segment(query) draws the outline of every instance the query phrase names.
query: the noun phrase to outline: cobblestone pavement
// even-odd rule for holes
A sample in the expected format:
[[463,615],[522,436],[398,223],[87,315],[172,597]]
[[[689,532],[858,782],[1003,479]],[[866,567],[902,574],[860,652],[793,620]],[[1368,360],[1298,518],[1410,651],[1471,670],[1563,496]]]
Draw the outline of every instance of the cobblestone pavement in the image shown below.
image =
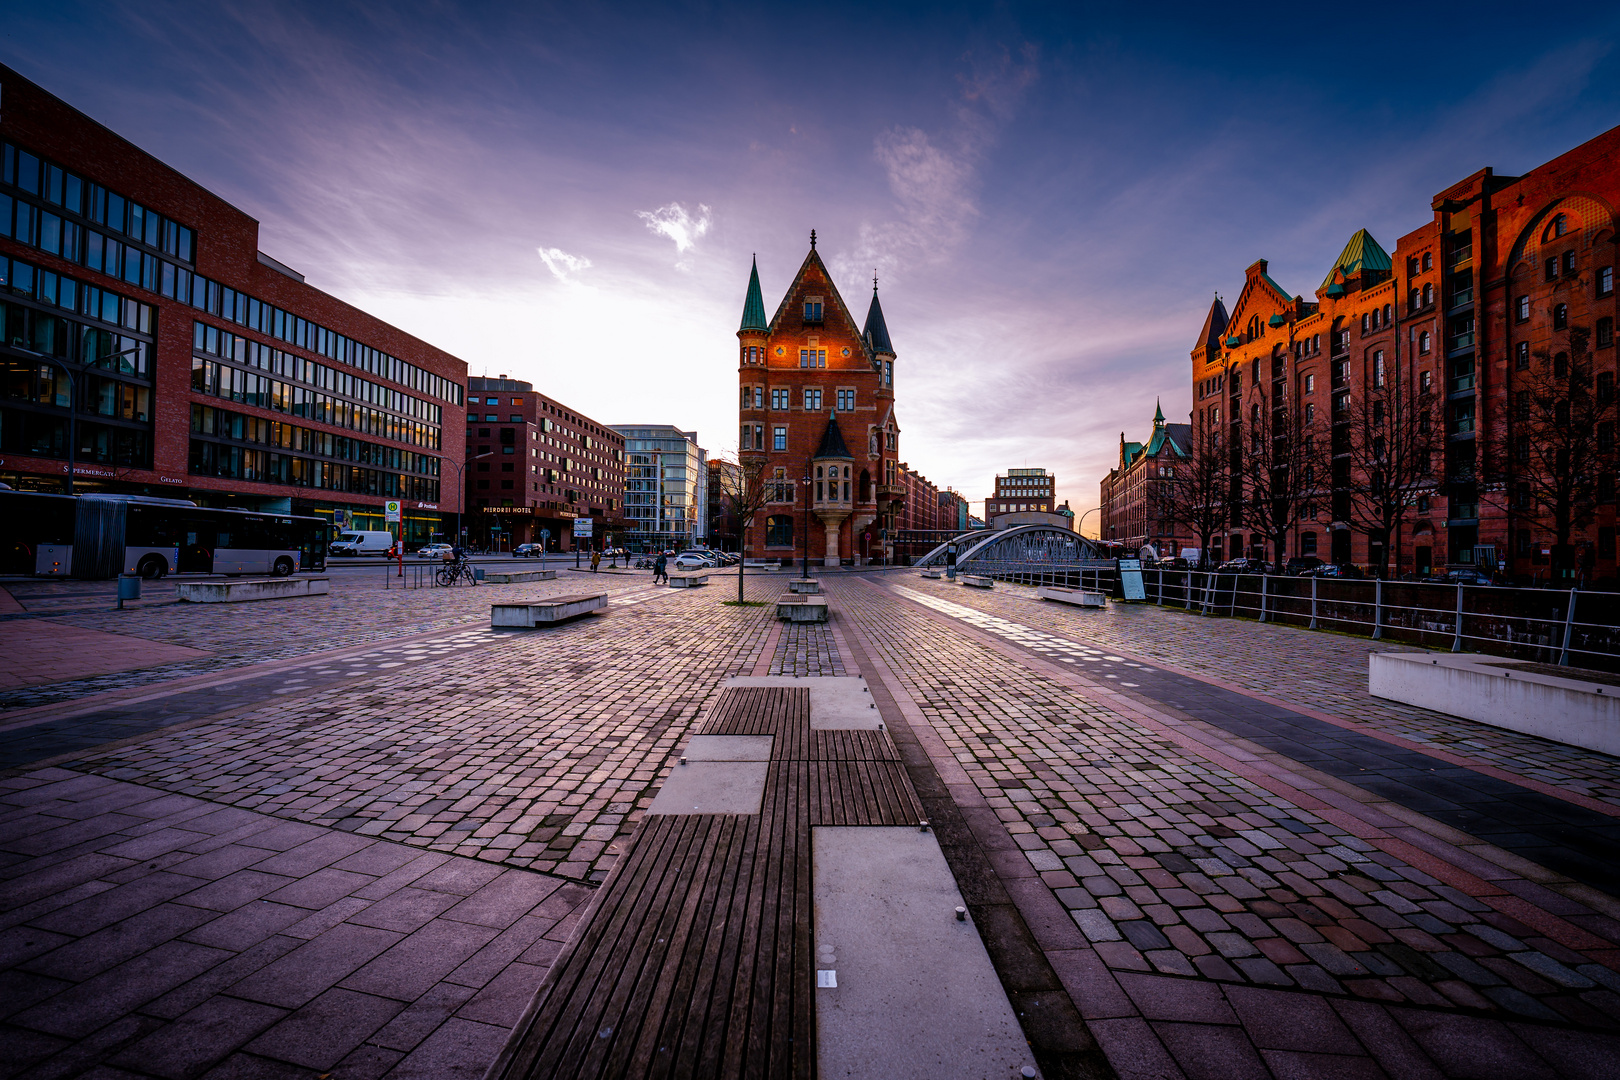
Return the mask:
[[[1107,674],[1038,670],[1087,661],[1064,653],[1055,637],[1019,627],[1004,648],[950,632],[920,607],[899,606],[874,587],[840,583],[831,590],[896,676],[1028,860],[1121,986],[1132,971],[1254,987],[1293,987],[1329,995],[1606,1028],[1620,1027],[1619,904],[1591,890],[1598,912],[1542,887],[1537,898],[1560,913],[1590,916],[1578,927],[1492,887],[1465,889],[1429,874],[1440,862],[1413,848],[1424,869],[1390,852],[1386,834],[1315,799],[1289,799],[1239,771],[1239,760],[1190,749],[1119,694],[1089,692],[1106,677],[1131,689],[1135,664],[1104,650],[1084,650]],[[951,620],[976,611],[944,600],[893,581],[890,594],[957,609]],[[1014,648],[1053,659],[1011,666],[1008,653]],[[1544,879],[1538,868],[1500,852],[1503,862]],[[1536,928],[1502,911],[1502,906],[1538,921]]]
[[1372,697],[1367,691],[1368,656],[1381,651],[1420,651],[1416,647],[1245,619],[1198,616],[1179,609],[1141,604],[1112,604],[1104,611],[1081,610],[1040,600],[1034,589],[998,582],[993,590],[967,589],[914,576],[891,579],[916,590],[949,596],[954,602],[1061,635],[1082,634],[1089,642],[1104,645],[1345,721],[1422,746],[1447,751],[1620,807],[1620,759]]
[[[618,596],[609,618],[591,617],[537,633],[467,629],[437,639],[376,650],[347,672],[336,664],[312,671],[342,681],[301,697],[291,685],[285,699],[75,761],[72,767],[290,819],[460,855],[494,860],[576,879],[602,880],[617,857],[616,838],[628,835],[666,773],[670,751],[685,738],[694,718],[727,676],[749,673],[763,639],[774,626],[774,607],[725,607],[706,590],[662,590]],[[487,605],[495,590],[476,590]]]
[[843,676],[847,674],[843,656],[839,651],[829,623],[793,623],[783,623],[767,674],[791,676]]

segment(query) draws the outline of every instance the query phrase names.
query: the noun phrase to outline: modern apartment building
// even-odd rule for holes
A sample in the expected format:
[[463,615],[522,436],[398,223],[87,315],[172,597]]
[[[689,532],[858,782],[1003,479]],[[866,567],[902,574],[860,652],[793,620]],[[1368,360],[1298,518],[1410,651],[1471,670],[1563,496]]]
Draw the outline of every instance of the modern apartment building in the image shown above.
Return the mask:
[[615,425],[613,429],[624,438],[624,516],[630,549],[638,551],[678,550],[706,540],[709,474],[706,451],[697,444],[697,432],[686,432],[669,425]]
[[189,498],[203,505],[325,515],[346,512],[355,527],[383,529],[385,501],[401,500],[407,542],[447,535],[462,493],[443,467],[463,446],[464,362],[306,283],[304,276],[259,251],[259,222],[8,68],[0,67],[0,367],[0,480],[23,490],[64,491],[71,471],[74,490]]
[[[541,541],[544,530],[550,550],[568,551],[573,549],[573,522],[583,516],[607,522],[620,517],[624,496],[624,438],[617,432],[534,390],[530,383],[504,377],[468,379],[466,456],[463,474],[470,521],[465,528],[470,539],[493,548],[508,550],[519,544]],[[593,522],[592,541],[601,547],[601,529]]]
[[1004,514],[1024,512],[1055,513],[1055,474],[1050,474],[1043,468],[1010,469],[996,477],[992,495],[985,500],[986,520],[993,525],[995,518]]

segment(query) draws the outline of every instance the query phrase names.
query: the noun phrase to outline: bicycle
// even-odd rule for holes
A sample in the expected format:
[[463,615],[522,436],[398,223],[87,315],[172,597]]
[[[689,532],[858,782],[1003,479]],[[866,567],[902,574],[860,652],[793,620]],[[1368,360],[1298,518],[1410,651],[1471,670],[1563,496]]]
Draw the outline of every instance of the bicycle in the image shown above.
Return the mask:
[[463,559],[440,566],[435,576],[435,581],[438,586],[447,587],[462,583],[476,586],[478,582],[467,559]]

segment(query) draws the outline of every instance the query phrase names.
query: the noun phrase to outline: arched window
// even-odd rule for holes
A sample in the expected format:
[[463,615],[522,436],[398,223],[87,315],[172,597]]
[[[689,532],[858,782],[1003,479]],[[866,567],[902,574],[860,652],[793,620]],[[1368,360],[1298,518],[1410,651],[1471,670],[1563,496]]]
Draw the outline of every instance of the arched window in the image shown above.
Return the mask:
[[1556,304],[1553,309],[1553,329],[1558,330],[1567,329],[1568,323],[1568,309],[1566,304]]
[[767,518],[766,543],[767,547],[791,547],[794,543],[792,515],[772,515]]
[[1560,237],[1566,234],[1567,228],[1567,219],[1565,214],[1561,213],[1554,216],[1552,234],[1555,237]]
[[1383,309],[1383,324],[1386,326],[1390,325],[1392,321],[1392,305],[1386,304]]
[[1422,304],[1426,307],[1433,303],[1433,283],[1423,285],[1422,296]]
[[1420,354],[1429,354],[1431,347],[1431,339],[1429,331],[1421,331],[1418,336],[1418,350]]

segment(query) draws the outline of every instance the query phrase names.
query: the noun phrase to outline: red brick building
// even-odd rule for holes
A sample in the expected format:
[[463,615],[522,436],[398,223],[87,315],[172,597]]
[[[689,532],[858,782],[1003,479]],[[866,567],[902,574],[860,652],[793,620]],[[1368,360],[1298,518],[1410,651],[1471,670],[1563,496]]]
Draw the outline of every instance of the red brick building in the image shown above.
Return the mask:
[[[1234,454],[1282,409],[1335,451],[1329,482],[1291,531],[1287,555],[1315,554],[1330,561],[1377,565],[1387,545],[1391,573],[1421,575],[1448,565],[1476,565],[1526,581],[1548,579],[1554,536],[1548,510],[1531,495],[1530,471],[1547,467],[1521,435],[1529,413],[1523,396],[1539,369],[1588,355],[1600,409],[1588,465],[1598,474],[1586,524],[1576,529],[1570,555],[1592,580],[1615,577],[1614,328],[1615,207],[1620,203],[1620,127],[1518,177],[1500,176],[1485,168],[1434,197],[1430,221],[1400,238],[1392,256],[1364,230],[1352,237],[1310,302],[1270,278],[1264,259],[1252,265],[1229,320],[1218,299],[1192,352],[1194,421],[1221,433]],[[1434,395],[1445,434],[1429,480],[1411,485],[1410,513],[1395,535],[1352,526],[1347,494],[1367,478],[1342,469],[1342,421],[1362,400],[1376,402],[1398,392],[1415,401]],[[1223,539],[1227,555],[1253,554],[1276,559],[1242,518],[1242,499],[1234,492],[1235,523]]]
[[767,322],[756,266],[751,273],[739,332],[740,458],[744,461],[762,460],[776,498],[745,527],[744,550],[749,558],[794,558],[807,540],[810,559],[824,562],[882,560],[887,539],[913,503],[913,492],[898,458],[900,429],[894,413],[894,354],[875,287],[863,327],[858,327],[815,248],[813,231],[811,248],[773,316]]
[[1055,474],[1050,474],[1043,468],[1008,469],[1006,474],[997,475],[991,496],[985,500],[985,518],[990,527],[994,527],[994,519],[1005,514],[1031,512],[1056,513],[1055,486]]
[[1118,464],[1101,482],[1099,538],[1122,544],[1133,551],[1151,543],[1161,557],[1178,557],[1184,547],[1197,547],[1197,540],[1188,536],[1185,528],[1164,518],[1155,508],[1164,505],[1156,493],[1161,485],[1174,478],[1174,469],[1186,459],[1191,437],[1191,424],[1167,424],[1161,407],[1156,407],[1152,434],[1146,443],[1126,440],[1121,432]]
[[534,390],[531,383],[501,377],[468,379],[465,485],[471,540],[504,551],[523,543],[540,542],[542,529],[549,533],[548,549],[572,551],[574,519],[592,517],[594,546],[602,546],[601,523],[622,518],[624,494],[624,436]]
[[449,533],[443,522],[460,504],[460,490],[440,464],[462,447],[465,363],[305,283],[302,276],[259,251],[257,221],[7,68],[0,67],[0,303],[5,335],[0,350],[0,479],[14,487],[54,492],[66,489],[70,408],[75,411],[75,490],[188,497],[204,505],[325,514],[347,509],[358,527],[382,529],[384,500],[402,500],[407,541]]

